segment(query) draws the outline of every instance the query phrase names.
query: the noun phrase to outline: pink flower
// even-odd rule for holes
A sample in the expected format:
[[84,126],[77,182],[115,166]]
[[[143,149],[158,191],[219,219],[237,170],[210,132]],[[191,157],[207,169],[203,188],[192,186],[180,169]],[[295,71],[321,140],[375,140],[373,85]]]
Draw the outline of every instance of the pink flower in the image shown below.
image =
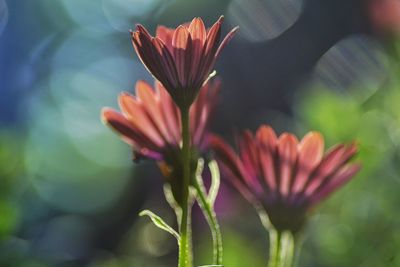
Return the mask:
[[220,138],[216,136],[211,137],[211,146],[215,153],[220,166],[231,184],[250,202],[261,204],[266,211],[271,222],[278,231],[290,230],[294,233],[298,231],[304,223],[308,212],[313,206],[320,202],[346,183],[359,171],[361,165],[349,162],[357,152],[356,144],[346,145],[340,144],[333,147],[324,154],[324,141],[322,135],[317,132],[310,132],[299,142],[293,134],[283,133],[278,138],[271,127],[263,125],[258,130],[254,136],[250,131],[245,131],[242,136],[238,138],[239,153],[238,154]]
[[[180,149],[181,135],[180,112],[162,85],[157,81],[155,85],[155,91],[146,81],[138,81],[136,85],[136,97],[130,94],[125,92],[119,96],[119,103],[122,113],[109,108],[102,109],[102,120],[108,125],[121,135],[122,139],[133,147],[135,155],[135,159],[145,158],[160,161],[168,161],[168,157]],[[220,83],[215,82],[210,84],[205,85],[190,110],[190,117],[191,139],[194,147],[200,151],[204,151],[208,145],[208,133],[207,129],[210,118],[210,114],[215,104],[216,96],[219,91]]]
[[[155,160],[159,166],[168,183],[170,183],[176,200],[180,200],[181,188],[182,184],[181,179],[181,159],[180,155],[181,143],[181,132],[180,113],[178,108],[162,85],[156,81],[155,90],[147,83],[143,81],[138,81],[136,85],[136,96],[126,93],[122,93],[119,97],[119,105],[123,113],[105,107],[102,111],[102,120],[120,135],[125,142],[132,146],[135,160],[144,159],[148,159]],[[197,98],[190,109],[190,127],[193,157],[192,158],[193,164],[197,164],[197,156],[195,155],[206,153],[209,145],[209,134],[208,129],[211,114],[215,105],[220,86],[219,82],[210,82],[204,85]]]
[[131,33],[133,45],[139,57],[150,73],[163,84],[177,105],[181,108],[188,108],[194,100],[203,84],[208,80],[217,59],[224,47],[237,31],[238,28],[233,28],[220,44],[221,32],[221,27],[223,20],[222,16],[210,29],[206,29],[201,18],[194,18],[190,24],[184,24],[179,26],[175,29],[170,29],[160,25],[157,29],[155,37],[151,36],[145,28],[141,25],[137,25],[137,30]]

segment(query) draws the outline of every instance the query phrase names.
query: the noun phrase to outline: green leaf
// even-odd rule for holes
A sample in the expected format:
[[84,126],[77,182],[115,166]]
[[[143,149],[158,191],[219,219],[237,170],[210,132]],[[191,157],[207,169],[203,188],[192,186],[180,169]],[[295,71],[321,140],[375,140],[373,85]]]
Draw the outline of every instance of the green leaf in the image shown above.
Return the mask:
[[164,189],[164,193],[166,200],[170,206],[174,211],[176,216],[179,227],[180,227],[180,224],[182,216],[182,209],[179,205],[177,201],[175,199],[172,190],[171,185],[167,183],[165,183],[163,189]]
[[140,215],[138,216],[148,216],[157,227],[163,230],[168,232],[174,236],[177,240],[179,244],[180,239],[180,235],[170,226],[166,223],[163,219],[152,212],[148,210],[144,210],[138,214]]

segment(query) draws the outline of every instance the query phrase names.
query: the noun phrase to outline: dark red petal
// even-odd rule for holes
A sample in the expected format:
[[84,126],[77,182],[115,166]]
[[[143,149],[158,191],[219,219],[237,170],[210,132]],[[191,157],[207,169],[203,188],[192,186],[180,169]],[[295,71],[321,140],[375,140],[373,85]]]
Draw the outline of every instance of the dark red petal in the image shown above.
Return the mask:
[[101,117],[104,123],[108,125],[118,133],[119,133],[124,141],[133,146],[136,151],[140,153],[140,149],[143,147],[156,151],[160,151],[158,145],[154,143],[144,134],[138,129],[133,126],[128,119],[126,119],[123,115],[116,111],[112,109],[108,108],[103,108]]
[[215,55],[215,58],[218,58],[223,49],[231,40],[236,34],[239,30],[239,29],[238,25],[237,27],[233,28],[225,37],[219,46],[219,47]]
[[238,191],[248,202],[253,203],[257,203],[258,201],[257,196],[256,196],[252,193],[252,189],[248,187],[248,186],[243,180],[238,178],[234,172],[230,168],[226,163],[222,161],[217,159],[218,165],[221,170],[221,173],[229,179],[230,184],[232,184]]
[[143,25],[139,24],[137,24],[136,27],[137,31],[142,33],[144,34],[149,38],[147,39],[151,39],[152,36],[151,35]]
[[339,145],[330,150],[330,152],[326,155],[317,168],[311,180],[306,186],[305,193],[310,196],[321,184],[326,182],[326,179],[329,179],[338,169],[349,161],[357,152],[357,147],[353,144],[349,146]]
[[257,152],[251,131],[247,130],[242,133],[242,134],[237,140],[238,145],[240,153],[240,157],[242,160],[245,167],[249,173],[252,177],[257,177],[259,174],[258,168],[259,164],[258,159]]
[[217,159],[222,162],[231,170],[233,175],[232,179],[239,179],[244,183],[251,187],[252,182],[252,178],[247,174],[244,168],[243,164],[237,154],[233,150],[233,149],[224,142],[223,139],[215,135],[210,135],[210,146],[215,153]]
[[257,132],[256,137],[259,143],[259,154],[260,162],[263,173],[264,178],[267,185],[271,191],[277,191],[278,178],[276,175],[277,170],[275,170],[275,162],[277,161],[276,156],[277,141],[277,137],[274,131],[270,126],[262,125]]
[[349,164],[344,166],[333,176],[331,180],[322,187],[311,196],[310,197],[309,201],[311,206],[315,205],[322,201],[322,200],[326,198],[332,193],[341,187],[346,183],[361,169],[361,165],[356,163],[352,164]]
[[215,60],[215,54],[217,50],[220,39],[221,33],[221,24],[223,20],[223,17],[219,17],[221,18],[212,26],[208,32],[207,39],[202,52],[202,56],[200,60],[199,67],[197,68],[196,77],[192,82],[199,83],[203,83],[205,78],[210,74],[210,70],[213,66],[212,65]]
[[132,42],[135,50],[143,64],[150,73],[157,79],[163,82],[168,84],[169,82],[164,74],[164,70],[160,62],[160,55],[157,51],[153,44],[152,40],[145,34],[141,32],[137,31],[132,33]]
[[165,76],[165,80],[158,80],[165,86],[167,90],[171,93],[179,86],[179,78],[173,56],[171,54],[169,50],[162,41],[158,38],[153,38],[152,42],[156,51],[159,56],[159,59],[160,67],[164,72]]

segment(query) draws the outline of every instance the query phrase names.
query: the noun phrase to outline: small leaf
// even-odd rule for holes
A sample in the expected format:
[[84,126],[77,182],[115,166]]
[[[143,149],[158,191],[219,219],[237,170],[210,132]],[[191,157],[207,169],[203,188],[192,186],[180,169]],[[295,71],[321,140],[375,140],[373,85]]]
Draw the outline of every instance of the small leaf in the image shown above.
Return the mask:
[[180,235],[171,227],[166,223],[163,219],[152,212],[148,210],[144,210],[138,214],[140,215],[138,216],[149,216],[153,223],[159,228],[172,234],[177,240],[179,244],[180,239]]
[[218,165],[215,160],[213,160],[209,162],[208,166],[210,170],[211,174],[211,184],[208,195],[208,198],[211,206],[213,207],[219,190],[220,184],[220,174],[219,170]]
[[163,188],[164,189],[164,193],[166,200],[171,207],[175,212],[177,220],[179,226],[180,228],[180,224],[182,216],[182,210],[181,208],[175,199],[173,193],[172,194],[172,189],[170,184],[166,183]]

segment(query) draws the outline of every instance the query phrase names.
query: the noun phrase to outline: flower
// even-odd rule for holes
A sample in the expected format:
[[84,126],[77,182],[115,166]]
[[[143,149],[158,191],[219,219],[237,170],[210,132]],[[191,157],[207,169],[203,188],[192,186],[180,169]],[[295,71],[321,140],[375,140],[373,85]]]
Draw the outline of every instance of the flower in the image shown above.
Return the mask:
[[[178,188],[181,186],[180,177],[182,172],[180,163],[181,127],[179,110],[163,86],[157,81],[155,85],[155,89],[145,81],[138,81],[136,84],[136,97],[130,94],[125,92],[119,96],[119,105],[123,113],[105,107],[102,111],[102,121],[118,133],[125,142],[132,146],[134,153],[134,160],[147,159],[156,160],[163,174],[171,185],[172,189],[177,200],[178,200],[182,191]],[[221,84],[217,81],[205,84],[192,106],[190,110],[190,126],[192,146],[192,150],[195,155],[205,153],[208,148],[209,135],[208,128],[211,113],[215,105],[216,98]],[[197,165],[197,158],[193,156],[193,160]]]
[[210,143],[211,147],[215,152],[218,163],[232,185],[249,201],[264,208],[273,226],[279,231],[290,231],[294,233],[300,230],[305,221],[308,211],[348,181],[359,171],[361,165],[349,162],[357,152],[357,148],[355,144],[346,145],[340,144],[333,147],[324,154],[324,140],[321,134],[317,132],[310,132],[299,142],[293,134],[283,133],[278,137],[271,127],[264,125],[259,128],[254,136],[250,131],[246,131],[238,139],[239,155],[218,136],[212,136]]
[[400,35],[400,0],[368,0],[368,6],[367,10],[371,25],[375,33],[382,36],[395,34]]
[[221,31],[221,27],[223,20],[223,16],[207,31],[201,18],[194,18],[191,23],[184,24],[179,26],[175,29],[171,29],[163,26],[158,26],[155,37],[151,36],[145,28],[141,25],[137,25],[137,30],[131,33],[133,45],[139,57],[150,73],[163,84],[179,108],[187,108],[191,105],[203,84],[209,79],[210,74],[213,70],[216,60],[224,47],[239,29],[235,28],[228,33],[220,44]]

